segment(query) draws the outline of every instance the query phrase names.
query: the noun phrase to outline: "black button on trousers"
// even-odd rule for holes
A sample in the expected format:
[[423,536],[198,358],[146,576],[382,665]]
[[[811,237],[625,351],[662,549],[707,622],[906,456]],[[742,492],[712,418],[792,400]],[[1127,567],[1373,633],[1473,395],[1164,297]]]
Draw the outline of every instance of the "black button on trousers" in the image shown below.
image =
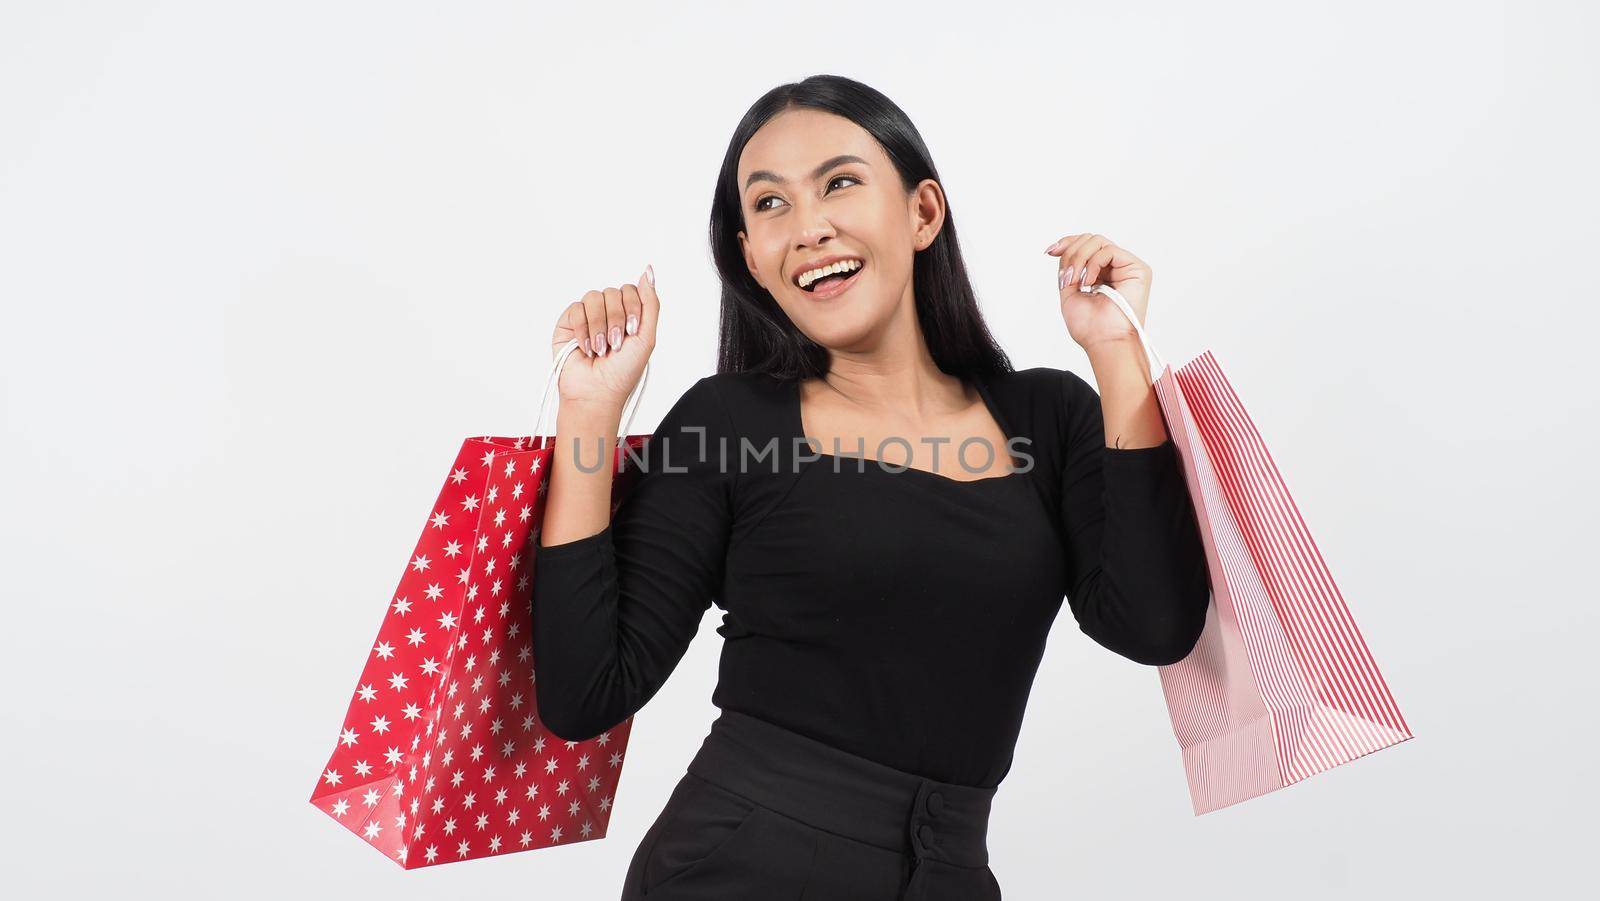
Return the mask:
[[1000,887],[988,864],[986,832],[994,789],[944,783],[875,762],[738,711],[724,710],[635,852],[624,882],[622,900],[757,899],[764,901],[999,901]]

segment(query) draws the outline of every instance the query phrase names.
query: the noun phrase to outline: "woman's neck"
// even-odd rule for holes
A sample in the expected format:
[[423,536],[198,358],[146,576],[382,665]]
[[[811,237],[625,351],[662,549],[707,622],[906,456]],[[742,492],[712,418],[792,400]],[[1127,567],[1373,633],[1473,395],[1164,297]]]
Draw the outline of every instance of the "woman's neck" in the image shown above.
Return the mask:
[[813,391],[830,395],[868,414],[898,419],[918,420],[948,415],[968,407],[969,400],[962,379],[942,372],[927,354],[900,360],[886,359],[879,355],[856,357],[834,354],[828,374],[814,381]]

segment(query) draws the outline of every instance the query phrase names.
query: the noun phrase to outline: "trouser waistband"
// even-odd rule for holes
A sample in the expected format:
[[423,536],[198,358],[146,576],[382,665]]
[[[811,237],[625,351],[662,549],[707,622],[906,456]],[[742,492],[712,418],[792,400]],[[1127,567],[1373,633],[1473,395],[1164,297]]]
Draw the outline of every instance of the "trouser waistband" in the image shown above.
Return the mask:
[[982,867],[989,863],[986,838],[991,803],[997,789],[946,783],[884,765],[738,711],[723,709],[687,770],[691,773],[774,810],[821,829],[884,848],[963,867]]

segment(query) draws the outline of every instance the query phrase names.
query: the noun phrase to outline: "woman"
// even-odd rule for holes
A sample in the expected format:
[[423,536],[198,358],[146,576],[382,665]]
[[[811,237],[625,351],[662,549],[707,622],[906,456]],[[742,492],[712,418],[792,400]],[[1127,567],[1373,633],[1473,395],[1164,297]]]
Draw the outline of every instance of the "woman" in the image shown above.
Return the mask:
[[710,223],[713,254],[723,281],[719,371],[694,383],[667,413],[637,464],[645,471],[611,518],[611,472],[596,451],[614,445],[622,408],[655,345],[659,305],[652,268],[637,283],[589,293],[562,312],[553,344],[583,339],[586,354],[563,368],[547,504],[534,565],[536,696],[545,727],[566,740],[584,740],[618,724],[652,698],[681,658],[711,602],[724,609],[717,721],[634,856],[623,898],[999,899],[984,840],[992,795],[1009,768],[1031,684],[1064,594],[1081,629],[1112,651],[1149,666],[1182,660],[1199,638],[1209,597],[1202,542],[1132,323],[1090,285],[1109,282],[1143,317],[1151,272],[1142,261],[1096,234],[1069,235],[1046,250],[1057,257],[1060,311],[1070,336],[1086,350],[1102,395],[1073,373],[1045,366],[1015,372],[983,323],[958,248],[954,224],[928,150],[903,112],[879,92],[843,77],[816,76],[767,93],[740,122],[720,172]]

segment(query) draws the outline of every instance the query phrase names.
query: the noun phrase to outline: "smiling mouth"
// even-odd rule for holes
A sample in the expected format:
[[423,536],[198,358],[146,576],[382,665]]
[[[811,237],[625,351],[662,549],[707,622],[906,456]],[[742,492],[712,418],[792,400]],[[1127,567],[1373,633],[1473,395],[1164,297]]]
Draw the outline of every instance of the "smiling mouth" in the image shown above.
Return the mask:
[[841,274],[826,276],[811,283],[800,289],[807,293],[826,297],[838,293],[854,282],[859,275],[865,270],[865,264],[863,260],[854,270]]

